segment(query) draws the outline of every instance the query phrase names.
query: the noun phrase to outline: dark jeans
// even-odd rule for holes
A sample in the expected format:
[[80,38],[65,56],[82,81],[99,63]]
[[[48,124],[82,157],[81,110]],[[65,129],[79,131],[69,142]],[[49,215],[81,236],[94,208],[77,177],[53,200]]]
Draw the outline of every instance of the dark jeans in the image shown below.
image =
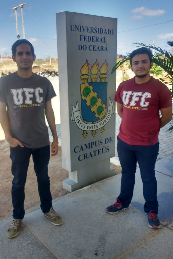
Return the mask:
[[10,157],[12,161],[12,165],[11,169],[14,177],[12,181],[12,193],[13,215],[13,219],[23,219],[25,214],[24,207],[25,192],[24,191],[26,181],[28,166],[29,166],[30,156],[32,155],[33,160],[34,164],[34,169],[37,177],[39,196],[40,196],[41,208],[43,213],[47,213],[52,206],[52,198],[50,190],[50,182],[48,174],[48,167],[50,156],[50,145],[40,148],[34,149],[23,147],[18,146],[14,148],[10,147]]
[[130,145],[124,142],[119,138],[117,138],[118,144],[117,142],[117,147],[120,163],[122,168],[121,189],[120,194],[118,198],[122,202],[123,206],[128,207],[131,201],[133,194],[134,187],[135,181],[135,176],[137,161],[140,168],[141,176],[143,184],[143,195],[145,200],[144,209],[146,213],[150,212],[151,210],[158,214],[157,188],[157,183],[155,175],[155,165],[158,154],[159,148],[159,142],[154,145],[148,146]]

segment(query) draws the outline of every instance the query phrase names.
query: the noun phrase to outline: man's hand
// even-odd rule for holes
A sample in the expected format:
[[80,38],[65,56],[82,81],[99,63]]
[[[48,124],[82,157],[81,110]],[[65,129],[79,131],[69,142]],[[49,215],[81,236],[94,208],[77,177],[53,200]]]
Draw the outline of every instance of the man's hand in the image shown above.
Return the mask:
[[18,145],[22,147],[24,147],[22,143],[18,140],[12,137],[8,138],[7,139],[7,140],[10,146],[13,147],[17,147]]
[[53,140],[51,147],[51,154],[52,156],[56,156],[58,153],[58,139],[56,131],[55,120],[55,118],[52,107],[51,100],[46,102],[46,107],[45,112],[49,126],[52,132]]
[[51,155],[54,156],[58,154],[58,139],[56,130],[55,121],[54,113],[52,108],[51,101],[52,100],[50,100],[46,102],[46,105],[45,112],[47,119],[49,125],[52,132],[52,134],[54,139],[51,146]]
[[54,156],[58,154],[58,140],[54,139],[56,140],[53,140],[51,147],[51,156]]

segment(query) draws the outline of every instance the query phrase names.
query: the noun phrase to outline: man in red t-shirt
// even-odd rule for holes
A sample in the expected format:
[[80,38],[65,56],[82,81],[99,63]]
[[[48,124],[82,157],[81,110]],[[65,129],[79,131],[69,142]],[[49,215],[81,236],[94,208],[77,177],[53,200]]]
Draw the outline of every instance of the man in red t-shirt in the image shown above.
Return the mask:
[[[133,51],[130,55],[130,62],[131,68],[135,75],[133,79],[123,82],[119,86],[114,98],[117,103],[117,108],[118,114],[122,119],[120,127],[120,131],[117,138],[117,147],[119,158],[122,168],[121,191],[119,196],[114,204],[106,208],[107,213],[113,214],[125,209],[128,208],[132,198],[135,181],[136,164],[139,164],[143,186],[143,193],[145,201],[144,210],[148,215],[148,223],[151,228],[160,228],[160,222],[157,216],[158,212],[157,189],[157,183],[155,175],[155,165],[159,149],[158,135],[161,127],[165,126],[172,119],[172,104],[171,93],[167,86],[150,76],[149,72],[153,65],[152,60],[152,54],[150,50],[144,47],[143,47]],[[159,110],[161,114],[161,119],[159,115]]]

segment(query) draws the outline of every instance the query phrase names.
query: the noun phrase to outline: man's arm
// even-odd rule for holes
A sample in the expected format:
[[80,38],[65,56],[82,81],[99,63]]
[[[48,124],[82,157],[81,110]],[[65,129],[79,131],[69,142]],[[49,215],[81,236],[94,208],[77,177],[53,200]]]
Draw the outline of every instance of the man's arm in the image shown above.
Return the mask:
[[118,114],[122,119],[123,109],[123,104],[121,104],[117,102],[117,110]]
[[9,143],[11,147],[15,147],[19,145],[22,147],[23,147],[22,143],[16,139],[11,136],[10,131],[8,116],[6,109],[6,103],[0,101],[0,122],[4,131],[5,137],[8,142]]
[[167,123],[171,121],[172,117],[172,107],[170,107],[166,108],[160,109],[162,117],[160,119],[160,128],[164,127]]
[[52,108],[51,101],[52,100],[50,100],[46,102],[46,105],[45,112],[48,123],[52,132],[53,137],[53,141],[51,147],[52,156],[55,156],[58,152],[58,138],[56,130],[55,121],[54,113]]

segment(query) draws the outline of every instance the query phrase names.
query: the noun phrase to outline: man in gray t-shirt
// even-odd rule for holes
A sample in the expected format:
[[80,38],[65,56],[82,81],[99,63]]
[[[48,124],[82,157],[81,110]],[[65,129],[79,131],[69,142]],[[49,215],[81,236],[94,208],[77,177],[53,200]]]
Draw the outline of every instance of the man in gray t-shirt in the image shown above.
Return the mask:
[[12,183],[13,220],[6,233],[8,238],[16,237],[19,234],[21,223],[25,213],[24,208],[24,201],[25,195],[24,190],[30,157],[32,154],[34,165],[34,169],[37,177],[39,196],[40,194],[41,208],[45,216],[48,217],[52,224],[57,225],[62,225],[62,218],[56,213],[52,207],[52,198],[50,190],[50,182],[48,174],[48,165],[50,157],[50,150],[48,130],[45,121],[45,114],[54,138],[51,147],[51,152],[54,157],[58,152],[58,139],[56,131],[54,114],[51,103],[51,99],[56,95],[52,85],[49,80],[32,73],[32,65],[35,59],[34,49],[31,43],[26,40],[17,40],[12,47],[12,59],[17,63],[18,69],[16,72],[0,79],[0,122],[4,131],[6,139],[10,146],[10,157],[12,161],[12,173],[14,177]]
[[10,126],[10,132],[12,137],[18,139],[25,147],[32,148],[40,148],[49,145],[48,129],[45,123],[45,114],[46,102],[49,101],[56,95],[52,86],[49,80],[43,77],[33,74],[28,78],[23,78],[19,76],[17,72],[14,73],[0,79],[0,101],[6,103],[7,107],[8,114]]

